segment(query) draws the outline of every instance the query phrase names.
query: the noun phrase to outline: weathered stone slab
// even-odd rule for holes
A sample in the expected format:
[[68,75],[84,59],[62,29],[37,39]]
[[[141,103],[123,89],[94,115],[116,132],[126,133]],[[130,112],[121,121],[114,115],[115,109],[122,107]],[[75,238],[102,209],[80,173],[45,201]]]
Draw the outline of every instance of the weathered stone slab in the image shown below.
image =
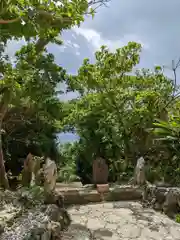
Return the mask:
[[[63,196],[64,196],[64,200],[65,204],[85,204],[93,202],[100,202],[102,201],[102,197],[101,194],[98,193],[97,190],[87,189],[81,188],[77,189],[70,189],[65,190],[65,189],[60,191]],[[104,194],[103,195],[103,200],[106,201],[111,201],[130,200],[141,200],[142,196],[142,189],[137,186],[118,186],[120,187],[110,188],[110,191]]]
[[67,189],[72,188],[79,188],[83,187],[82,183],[80,182],[76,182],[66,183],[62,183],[64,182],[60,183],[58,183],[60,182],[56,183],[56,188],[62,189],[65,188]]
[[93,162],[93,183],[96,184],[106,184],[108,181],[108,167],[104,159],[102,158],[96,158]]

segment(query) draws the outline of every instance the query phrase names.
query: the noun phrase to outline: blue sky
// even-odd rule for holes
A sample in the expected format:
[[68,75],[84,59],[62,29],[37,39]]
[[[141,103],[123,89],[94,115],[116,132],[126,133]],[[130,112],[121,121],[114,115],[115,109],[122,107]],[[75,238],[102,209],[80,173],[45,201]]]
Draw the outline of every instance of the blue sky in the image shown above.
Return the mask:
[[[153,68],[154,65],[164,65],[170,67],[173,59],[178,59],[180,56],[180,16],[179,12],[180,6],[180,0],[153,0],[149,1],[145,0],[112,0],[108,7],[99,9],[93,20],[89,16],[85,21],[80,27],[81,28],[76,27],[68,31],[63,32],[62,37],[64,41],[63,46],[48,45],[49,51],[55,55],[57,63],[66,68],[69,73],[76,73],[84,58],[89,58],[93,61],[94,57],[94,53],[102,45],[107,45],[112,51],[119,47],[125,45],[130,41],[135,41],[141,43],[143,47],[141,58],[140,67]],[[9,44],[8,51],[11,54],[21,46],[21,43],[14,43]],[[62,141],[70,141],[76,139],[71,133],[59,136]],[[77,95],[73,93],[70,93],[62,98],[65,100],[70,99]],[[166,74],[171,75],[171,73],[168,69]]]

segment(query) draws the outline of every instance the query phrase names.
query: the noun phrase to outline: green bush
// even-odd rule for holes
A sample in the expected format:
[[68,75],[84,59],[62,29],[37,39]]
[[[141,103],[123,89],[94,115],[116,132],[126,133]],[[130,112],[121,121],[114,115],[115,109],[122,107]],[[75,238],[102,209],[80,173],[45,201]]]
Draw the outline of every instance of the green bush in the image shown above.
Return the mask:
[[67,164],[61,167],[60,168],[58,172],[58,175],[57,182],[69,182],[78,181],[79,179],[79,178],[76,174],[76,166],[75,162],[70,162],[72,163],[67,163]]
[[175,219],[177,223],[180,223],[180,214],[177,214]]

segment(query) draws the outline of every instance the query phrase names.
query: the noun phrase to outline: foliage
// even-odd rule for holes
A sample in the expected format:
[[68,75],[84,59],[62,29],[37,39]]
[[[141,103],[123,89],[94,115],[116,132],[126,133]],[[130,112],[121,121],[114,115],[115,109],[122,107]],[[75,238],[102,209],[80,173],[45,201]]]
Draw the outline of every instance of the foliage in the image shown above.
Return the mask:
[[164,147],[166,150],[167,157],[161,165],[161,174],[164,176],[165,180],[174,184],[180,184],[180,132],[180,116],[175,116],[171,115],[168,122],[160,121],[155,122],[154,124],[154,128],[153,130],[156,137],[154,141],[162,143],[161,144],[161,149]]
[[[175,93],[179,88],[176,83],[176,73],[174,82],[165,77],[162,70],[158,65],[153,71],[146,69],[135,70],[140,61],[141,45],[131,41],[125,46],[112,52],[105,46],[95,53],[95,62],[91,63],[89,59],[84,60],[76,75],[69,76],[64,69],[56,64],[53,55],[48,53],[46,47],[48,43],[63,44],[60,35],[63,30],[68,29],[84,21],[84,15],[89,14],[93,16],[96,8],[109,0],[69,0],[58,1],[2,0],[0,4],[0,88],[0,181],[7,189],[8,183],[4,166],[4,155],[6,163],[6,168],[19,172],[22,165],[21,158],[25,158],[29,152],[40,156],[44,155],[52,158],[58,162],[59,172],[59,181],[73,181],[79,178],[85,182],[92,181],[92,161],[97,156],[105,157],[109,166],[109,181],[127,181],[131,176],[138,157],[143,155],[147,163],[148,181],[164,180],[178,185],[180,181],[180,147],[180,100]],[[57,148],[57,133],[62,131],[71,131],[79,135],[80,140],[72,144],[66,144]],[[61,83],[66,83],[69,91],[77,91],[80,97],[67,103],[61,102],[57,96],[63,92],[57,90],[57,86]],[[25,40],[25,45],[16,53],[14,62],[6,55],[5,50],[10,40]],[[81,173],[76,170],[80,163]]]
[[36,206],[41,203],[42,204],[44,203],[45,195],[44,189],[38,186],[33,186],[29,188],[23,188],[19,191],[20,197],[20,201],[24,203],[25,205],[29,207],[32,206]]
[[177,214],[176,217],[176,219],[175,219],[177,223],[180,223],[180,214]]
[[62,168],[59,168],[57,181],[60,182],[65,182],[67,183],[72,182],[79,181],[79,177],[76,174],[76,165],[74,161],[73,161],[66,163],[66,165],[61,167]]
[[[160,67],[156,67],[154,72],[145,69],[134,71],[134,67],[139,63],[140,58],[141,46],[133,42],[129,42],[127,46],[118,49],[113,53],[109,51],[107,47],[102,46],[101,50],[95,53],[96,61],[94,64],[90,63],[89,59],[85,59],[81,67],[79,68],[77,76],[71,76],[68,81],[69,90],[78,91],[82,97],[74,100],[70,104],[70,112],[68,116],[64,121],[67,129],[73,129],[80,137],[82,146],[80,154],[84,153],[86,160],[91,162],[95,155],[100,155],[106,158],[109,162],[111,177],[120,180],[120,176],[130,176],[132,172],[138,156],[142,155],[145,156],[150,152],[153,147],[153,140],[152,133],[146,130],[152,126],[156,118],[166,118],[166,105],[171,97],[173,89],[173,84],[164,76]],[[118,168],[114,167],[118,163]]]
[[[14,80],[18,81],[19,86],[11,100],[12,104],[9,103],[8,107],[2,123],[2,127],[5,132],[3,139],[5,151],[6,163],[10,166],[8,163],[10,160],[11,164],[15,165],[18,171],[19,167],[19,164],[17,165],[19,158],[25,158],[30,150],[36,155],[47,155],[56,158],[56,135],[59,131],[59,123],[63,117],[63,105],[59,100],[57,95],[56,86],[58,83],[64,81],[66,75],[65,71],[54,63],[54,57],[50,54],[40,54],[36,57],[36,61],[32,64],[28,64],[25,54],[28,54],[27,50],[24,46],[17,54],[16,67],[13,71],[17,71]],[[24,70],[27,74],[22,77]],[[31,49],[31,45],[27,46]],[[9,156],[7,160],[7,155]],[[21,161],[20,165],[22,165]]]
[[[61,121],[63,117],[62,103],[58,100],[56,89],[58,83],[65,81],[68,77],[64,69],[55,64],[53,55],[47,53],[46,47],[48,43],[62,44],[62,42],[59,36],[63,30],[68,29],[75,25],[79,25],[84,19],[84,14],[89,14],[93,15],[94,11],[91,7],[95,4],[107,2],[107,0],[96,1],[80,0],[75,0],[71,1],[65,0],[61,2],[57,1],[47,1],[11,0],[6,1],[2,0],[0,4],[0,73],[1,77],[0,86],[0,127],[1,131],[0,136],[0,173],[1,179],[0,184],[7,188],[9,188],[5,170],[2,147],[7,148],[6,142],[11,142],[20,137],[23,142],[27,145],[42,145],[40,148],[43,154],[51,154],[46,151],[50,144],[54,146],[55,135],[61,128]],[[13,63],[5,54],[5,48],[10,40],[21,40],[23,39],[27,42],[16,54],[16,59]],[[13,112],[13,116],[10,123],[6,116]],[[2,140],[1,132],[6,132]],[[50,131],[45,131],[46,127]],[[9,154],[13,156],[13,151]],[[33,131],[30,130],[33,125]]]
[[79,177],[77,175],[77,170],[76,172],[77,167],[76,164],[76,160],[74,144],[68,143],[59,146],[59,150],[60,156],[61,156],[60,161],[58,165],[59,166],[58,173],[58,177],[57,181],[60,182],[69,182],[78,181],[79,179]]
[[158,122],[154,123],[154,134],[159,137],[155,140],[159,141],[163,141],[162,142],[165,146],[169,148],[169,150],[172,154],[174,156],[180,157],[180,118],[176,116],[171,116],[171,117],[168,122],[160,121],[156,121]]
[[69,28],[73,26],[73,25],[77,25],[84,20],[83,16],[88,10],[88,0],[75,0],[71,1],[65,0],[58,4],[58,1],[41,1],[37,0],[33,1],[27,0],[24,1],[20,0],[15,1],[11,0],[6,1],[2,0],[0,4],[0,17],[5,20],[17,19],[13,23],[9,24],[0,24],[1,38],[2,40],[7,41],[7,39],[18,38],[24,37],[26,40],[30,40],[30,38],[39,36],[41,38],[45,39],[49,38],[55,41],[53,38],[58,36],[61,31]]

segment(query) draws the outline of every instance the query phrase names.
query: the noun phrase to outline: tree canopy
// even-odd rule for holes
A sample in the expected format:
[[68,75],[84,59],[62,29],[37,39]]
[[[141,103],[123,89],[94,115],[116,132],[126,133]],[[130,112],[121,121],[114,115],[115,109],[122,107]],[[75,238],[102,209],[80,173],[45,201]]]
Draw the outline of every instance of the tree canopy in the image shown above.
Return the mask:
[[[119,181],[128,180],[133,172],[138,157],[143,156],[147,162],[148,170],[148,180],[161,180],[178,183],[180,178],[179,151],[179,137],[180,107],[176,72],[179,62],[173,69],[175,78],[174,82],[165,76],[162,68],[158,66],[152,70],[146,69],[138,69],[142,49],[140,44],[131,42],[112,53],[107,46],[102,46],[95,54],[95,63],[85,58],[76,75],[69,75],[66,70],[56,63],[53,55],[48,52],[46,47],[50,43],[63,44],[61,37],[62,31],[78,26],[82,23],[87,15],[94,16],[96,9],[110,0],[42,0],[7,0],[2,0],[0,4],[0,127],[0,186],[9,187],[6,171],[11,170],[16,176],[20,173],[23,163],[22,161],[30,152],[35,155],[52,157],[59,165],[59,180],[77,180],[77,161],[81,161],[82,175],[88,181],[92,182],[92,161],[97,155],[105,158],[109,166],[109,181]],[[57,133],[71,131],[79,136],[79,140],[74,143],[58,146]],[[64,93],[56,87],[62,83],[67,85],[67,91],[74,91],[78,92],[79,97],[66,103],[60,101],[59,94]],[[14,61],[6,53],[6,49],[11,40],[25,40],[24,46],[16,52]]]
[[[62,31],[70,28],[75,25],[80,25],[84,20],[84,15],[89,14],[93,15],[94,11],[93,6],[97,7],[108,0],[95,1],[81,0],[46,1],[46,0],[41,1],[37,0],[33,1],[25,0],[9,0],[0,2],[0,30],[1,34],[0,39],[0,72],[1,76],[0,87],[0,127],[2,135],[0,139],[0,165],[1,185],[8,188],[8,183],[5,171],[2,148],[5,150],[4,155],[9,156],[8,159],[17,159],[33,151],[40,155],[51,155],[55,156],[56,148],[56,134],[62,129],[61,122],[64,115],[63,104],[58,97],[57,84],[67,81],[68,75],[64,69],[56,64],[53,55],[47,52],[46,47],[48,43],[62,44],[61,35]],[[5,50],[10,40],[21,40],[23,39],[27,42],[15,55],[16,59],[12,62],[10,58],[5,54]],[[20,144],[24,152],[15,152]]]
[[139,156],[143,156],[150,162],[150,166],[154,166],[158,158],[157,155],[160,151],[154,143],[154,135],[151,129],[154,125],[152,124],[159,119],[163,121],[168,121],[169,111],[172,111],[172,106],[166,107],[172,98],[174,87],[173,82],[164,75],[161,67],[157,66],[153,71],[146,69],[140,69],[136,70],[136,66],[140,61],[141,45],[130,41],[127,45],[111,53],[105,45],[95,53],[95,63],[91,63],[89,59],[85,59],[78,71],[77,76],[71,76],[68,82],[69,90],[74,91],[78,91],[81,97],[70,102],[70,111],[68,117],[64,119],[66,128],[72,129],[80,136],[79,151],[79,157],[84,152],[85,159],[83,164],[92,163],[95,155],[100,155],[108,160],[110,168],[112,180],[119,180],[127,177],[131,174]]

